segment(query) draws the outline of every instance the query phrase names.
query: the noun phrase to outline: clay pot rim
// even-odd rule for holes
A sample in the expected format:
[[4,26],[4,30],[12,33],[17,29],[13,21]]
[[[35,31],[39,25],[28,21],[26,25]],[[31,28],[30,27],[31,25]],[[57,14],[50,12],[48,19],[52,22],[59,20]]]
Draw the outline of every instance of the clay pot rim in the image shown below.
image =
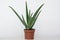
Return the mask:
[[36,30],[34,29],[23,29],[26,30]]
[[35,32],[35,29],[30,30],[28,29],[24,29],[24,32]]

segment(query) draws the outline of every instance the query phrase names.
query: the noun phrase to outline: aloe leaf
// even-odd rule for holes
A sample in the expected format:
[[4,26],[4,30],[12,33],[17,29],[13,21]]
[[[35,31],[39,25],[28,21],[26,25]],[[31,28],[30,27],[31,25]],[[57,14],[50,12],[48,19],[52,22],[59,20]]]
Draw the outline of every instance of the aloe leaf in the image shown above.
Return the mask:
[[27,25],[25,23],[18,14],[11,6],[9,6],[17,16],[26,28]]
[[28,24],[30,24],[31,16],[31,11],[29,9],[28,20]]
[[26,3],[26,18],[28,24],[28,12],[27,1]]
[[36,10],[36,11],[33,16],[33,18],[38,14],[39,10],[43,7],[44,3]]
[[15,10],[10,6],[9,6],[17,16],[21,21],[22,19],[21,18]]
[[31,15],[32,18],[33,14],[33,12]]
[[29,16],[31,12],[31,11],[30,9],[29,12]]
[[33,12],[32,14],[30,9],[29,11],[29,14],[32,18]]
[[42,4],[36,11],[33,16],[31,22],[33,22],[36,16],[44,4]]
[[26,23],[24,18],[22,14],[22,18],[25,23]]
[[23,16],[22,14],[22,17],[23,21],[26,26],[25,27],[27,30],[27,25]]
[[36,16],[33,22],[31,27],[29,28],[32,29],[38,17],[41,12],[41,10]]

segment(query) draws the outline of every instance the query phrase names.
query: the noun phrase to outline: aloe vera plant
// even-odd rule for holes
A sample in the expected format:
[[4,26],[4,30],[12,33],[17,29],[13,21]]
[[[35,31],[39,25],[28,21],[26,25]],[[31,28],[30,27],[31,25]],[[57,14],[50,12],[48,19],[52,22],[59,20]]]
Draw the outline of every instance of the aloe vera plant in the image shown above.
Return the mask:
[[26,21],[23,16],[22,14],[22,19],[17,12],[10,6],[9,6],[17,16],[25,27],[25,28],[30,30],[34,28],[33,27],[38,17],[41,12],[41,8],[43,7],[44,3],[41,5],[39,7],[35,12],[34,15],[32,14],[30,10],[28,10],[27,2],[25,3],[26,5]]

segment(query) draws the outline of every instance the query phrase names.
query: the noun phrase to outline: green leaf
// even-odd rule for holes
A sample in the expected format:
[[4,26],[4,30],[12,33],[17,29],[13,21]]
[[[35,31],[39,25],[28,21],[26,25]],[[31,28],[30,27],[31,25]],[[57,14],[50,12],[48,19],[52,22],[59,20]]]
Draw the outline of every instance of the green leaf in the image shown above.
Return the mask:
[[33,16],[33,18],[38,14],[39,10],[43,7],[44,3],[36,10],[36,11]]
[[36,11],[33,16],[31,22],[32,25],[38,13],[44,4],[42,4]]
[[27,30],[27,25],[23,16],[22,14],[22,17],[23,21],[26,26],[25,27]]
[[28,24],[28,12],[27,1],[26,3],[26,18]]
[[27,25],[26,24],[21,18],[15,10],[10,6],[9,6],[17,16],[21,21],[26,28]]
[[32,29],[38,17],[41,12],[42,11],[40,11],[35,18],[30,29]]
[[31,11],[29,9],[28,20],[28,25],[30,25],[31,15]]

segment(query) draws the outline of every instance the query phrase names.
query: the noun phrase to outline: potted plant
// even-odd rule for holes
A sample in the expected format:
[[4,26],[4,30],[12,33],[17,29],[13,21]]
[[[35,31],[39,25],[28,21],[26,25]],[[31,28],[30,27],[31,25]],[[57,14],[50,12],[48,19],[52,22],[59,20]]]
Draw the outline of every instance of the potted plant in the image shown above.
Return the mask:
[[27,2],[25,3],[26,5],[26,21],[23,16],[22,14],[22,19],[15,10],[10,6],[9,6],[17,16],[25,27],[24,31],[25,33],[25,39],[34,39],[34,35],[35,29],[33,29],[33,27],[38,17],[41,12],[41,10],[40,10],[44,4],[44,3],[41,5],[39,7],[34,14],[35,15],[32,14],[30,10],[28,10]]

